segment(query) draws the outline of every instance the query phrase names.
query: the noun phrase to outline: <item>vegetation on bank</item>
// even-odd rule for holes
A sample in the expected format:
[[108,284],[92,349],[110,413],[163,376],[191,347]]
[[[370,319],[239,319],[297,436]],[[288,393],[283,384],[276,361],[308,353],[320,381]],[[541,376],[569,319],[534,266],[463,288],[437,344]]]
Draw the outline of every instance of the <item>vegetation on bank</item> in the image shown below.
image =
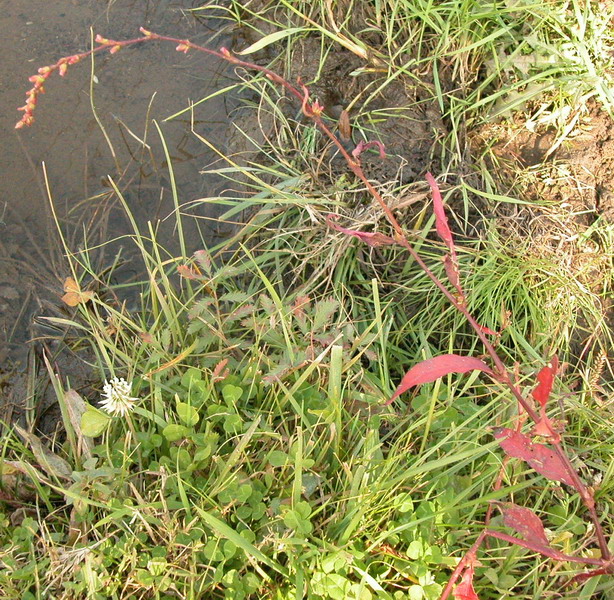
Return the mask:
[[[110,268],[102,274],[93,267],[95,251],[65,248],[71,264],[64,302],[72,308],[65,318],[50,320],[65,331],[68,346],[90,363],[97,383],[79,395],[49,361],[49,375],[62,410],[62,431],[52,440],[24,428],[6,429],[3,439],[0,535],[0,586],[6,598],[211,598],[438,599],[455,567],[480,534],[494,501],[530,507],[547,526],[547,542],[558,553],[599,560],[595,530],[577,490],[517,459],[507,460],[492,431],[522,424],[511,390],[477,372],[443,376],[387,404],[407,369],[442,353],[484,357],[485,349],[464,318],[401,246],[363,243],[365,233],[400,239],[381,208],[351,171],[321,170],[326,138],[297,105],[283,106],[284,89],[263,75],[243,72],[242,90],[257,90],[259,99],[251,109],[274,127],[263,134],[260,153],[245,164],[230,156],[224,174],[242,190],[221,219],[246,221],[227,242],[174,257],[157,242],[155,224],[133,223],[132,241],[140,252],[144,275],[137,287],[140,306],[129,311]],[[319,67],[341,47],[364,62],[356,73],[356,103],[345,97],[354,142],[373,140],[389,115],[370,104],[396,82],[423,89],[419,101],[437,105],[443,125],[419,175],[410,181],[372,181],[384,201],[405,200],[394,212],[414,249],[440,281],[447,281],[440,225],[433,216],[430,189],[421,181],[427,168],[438,171],[455,235],[458,270],[471,314],[495,335],[492,342],[529,400],[543,366],[556,353],[562,362],[546,414],[563,425],[566,453],[595,498],[602,527],[611,534],[612,450],[614,443],[607,352],[612,340],[603,309],[610,297],[614,228],[602,220],[584,235],[596,246],[593,271],[606,270],[592,287],[540,238],[526,239],[500,226],[510,206],[527,222],[541,208],[537,199],[523,197],[520,167],[498,165],[490,143],[474,145],[486,125],[501,117],[514,118],[517,127],[556,127],[556,143],[565,144],[592,98],[610,109],[611,36],[607,28],[614,9],[605,3],[453,0],[437,3],[415,0],[328,3],[282,0],[257,4],[232,3],[215,13],[255,33],[240,59],[253,60],[288,78],[298,75],[293,57],[305,39],[319,41]],[[614,584],[607,575],[565,585],[584,568],[494,539],[479,551],[473,584],[479,598],[608,597]],[[487,519],[491,530],[510,531],[496,511]],[[177,197],[177,232],[182,236],[182,210]],[[468,589],[455,589],[456,598],[472,598]],[[129,206],[117,188],[116,196],[130,218]],[[340,128],[338,121],[324,114],[323,123]]]

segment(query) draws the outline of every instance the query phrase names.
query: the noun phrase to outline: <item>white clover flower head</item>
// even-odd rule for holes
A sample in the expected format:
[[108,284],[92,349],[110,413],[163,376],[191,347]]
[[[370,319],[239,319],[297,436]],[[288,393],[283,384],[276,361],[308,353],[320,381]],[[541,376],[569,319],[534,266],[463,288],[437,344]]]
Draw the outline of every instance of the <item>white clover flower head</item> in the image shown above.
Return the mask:
[[130,395],[131,391],[131,384],[122,378],[113,377],[110,381],[105,381],[103,388],[103,399],[100,406],[103,410],[112,415],[116,415],[125,416],[133,410],[134,406],[138,399]]

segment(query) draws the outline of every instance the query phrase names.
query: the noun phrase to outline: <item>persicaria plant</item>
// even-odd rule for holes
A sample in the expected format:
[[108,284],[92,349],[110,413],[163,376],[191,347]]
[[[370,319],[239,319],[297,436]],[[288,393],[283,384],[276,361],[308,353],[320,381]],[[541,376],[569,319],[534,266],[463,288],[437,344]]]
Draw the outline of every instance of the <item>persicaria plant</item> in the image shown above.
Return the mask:
[[[403,247],[437,287],[469,323],[482,343],[490,364],[479,358],[452,354],[437,356],[414,365],[405,375],[388,403],[392,402],[413,387],[428,383],[452,373],[460,374],[478,370],[501,386],[505,386],[518,405],[518,418],[515,428],[500,428],[493,432],[505,456],[501,473],[494,486],[500,486],[504,470],[510,459],[518,459],[545,478],[565,485],[579,496],[593,524],[594,537],[600,556],[592,557],[564,554],[551,546],[540,518],[530,508],[503,502],[492,503],[502,512],[504,525],[515,532],[511,535],[488,527],[492,505],[487,512],[485,528],[455,568],[441,596],[443,600],[451,595],[458,600],[474,600],[478,599],[473,583],[478,551],[487,538],[493,538],[525,548],[554,560],[584,565],[585,570],[574,576],[572,581],[577,582],[599,575],[614,574],[614,564],[596,508],[593,490],[583,482],[563,447],[561,426],[548,417],[546,411],[558,368],[558,358],[553,356],[538,374],[530,397],[525,397],[514,376],[499,357],[490,338],[496,333],[481,325],[469,312],[466,295],[460,277],[459,262],[438,184],[429,172],[426,176],[432,195],[437,233],[445,245],[446,251],[443,261],[448,285],[431,270],[413,247],[393,213],[379,192],[367,179],[361,166],[361,152],[375,146],[384,157],[384,149],[380,142],[361,142],[350,154],[322,119],[323,107],[316,101],[312,101],[308,89],[299,81],[297,87],[265,67],[241,60],[224,48],[217,51],[194,44],[188,40],[159,35],[141,28],[142,37],[121,41],[95,36],[96,46],[89,51],[62,58],[53,65],[40,68],[30,79],[34,86],[27,92],[26,104],[19,109],[24,113],[16,128],[32,125],[39,96],[53,73],[66,74],[68,67],[95,53],[106,51],[114,53],[127,46],[156,40],[174,43],[178,52],[187,53],[192,50],[203,52],[251,70],[262,72],[299,101],[303,112],[336,146],[352,172],[358,177],[381,208],[394,232],[394,238],[378,232],[364,232],[343,227],[336,222],[339,215],[328,215],[327,226],[372,246],[397,245]],[[521,431],[527,418],[534,423],[528,432]]]

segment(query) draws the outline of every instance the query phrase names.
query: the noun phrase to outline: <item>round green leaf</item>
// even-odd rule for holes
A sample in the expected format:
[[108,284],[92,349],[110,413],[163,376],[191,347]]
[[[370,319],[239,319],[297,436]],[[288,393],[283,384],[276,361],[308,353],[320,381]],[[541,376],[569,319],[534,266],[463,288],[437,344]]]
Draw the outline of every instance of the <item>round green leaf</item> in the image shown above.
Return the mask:
[[243,389],[241,387],[230,384],[226,384],[222,389],[222,394],[225,401],[229,404],[233,404],[238,401],[241,397],[243,393]]
[[268,462],[274,467],[282,467],[288,462],[290,458],[288,454],[282,451],[274,450],[269,454]]
[[170,442],[174,442],[182,439],[186,437],[189,432],[188,428],[182,425],[176,424],[169,424],[163,429],[162,433],[166,439]]
[[106,429],[111,419],[111,417],[89,405],[81,418],[81,431],[84,436],[91,437],[93,438],[101,435]]
[[189,404],[183,402],[177,401],[176,406],[177,413],[182,423],[187,426],[191,427],[197,424],[199,420],[199,415],[197,411],[194,407]]

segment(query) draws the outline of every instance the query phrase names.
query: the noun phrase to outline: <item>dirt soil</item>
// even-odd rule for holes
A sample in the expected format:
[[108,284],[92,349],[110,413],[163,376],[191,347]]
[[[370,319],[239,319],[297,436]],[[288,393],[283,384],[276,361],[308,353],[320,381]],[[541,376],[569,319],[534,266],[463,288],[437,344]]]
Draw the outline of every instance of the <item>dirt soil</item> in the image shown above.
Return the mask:
[[518,196],[518,185],[524,193],[521,197],[537,204],[524,207],[501,204],[494,209],[502,234],[532,240],[529,251],[537,256],[542,255],[565,267],[567,273],[592,292],[604,321],[599,325],[585,322],[583,315],[577,315],[583,331],[576,330],[571,341],[575,354],[580,358],[596,341],[600,345],[603,358],[607,358],[610,365],[614,364],[614,351],[610,342],[614,326],[614,257],[602,233],[611,229],[614,222],[614,119],[593,102],[567,139],[561,143],[553,130],[529,131],[521,122],[488,126],[481,134],[482,141],[495,139],[494,154],[500,161],[498,174],[504,181],[512,172],[517,179],[512,183]]
[[[347,109],[351,126],[351,139],[345,144],[350,151],[361,141],[378,140],[385,146],[386,158],[382,160],[377,151],[367,151],[361,157],[362,166],[368,179],[382,183],[394,180],[404,183],[414,181],[422,176],[437,159],[437,141],[446,134],[439,107],[435,101],[428,80],[420,86],[399,80],[391,81],[378,93],[374,93],[383,80],[384,73],[365,69],[364,59],[343,48],[328,53],[322,63],[320,57],[322,50],[319,40],[307,38],[294,45],[288,80],[295,84],[299,79],[307,85],[312,99],[316,99],[323,105],[328,124],[335,132],[342,110]],[[246,111],[235,122],[235,127],[247,133],[258,145],[265,145],[274,125],[262,114]],[[334,178],[349,171],[344,160],[330,144],[314,166],[314,175]],[[262,64],[268,64],[278,50],[273,46],[249,59]],[[239,136],[234,137],[229,151],[245,158],[249,154]],[[300,104],[292,98],[289,106],[283,107],[289,118],[300,118]],[[256,40],[248,36],[238,40],[234,49],[238,50]]]
[[494,132],[500,140],[494,148],[496,155],[508,161],[514,162],[532,174],[533,192],[535,197],[558,205],[570,213],[574,213],[577,224],[589,226],[599,218],[608,223],[614,222],[614,120],[598,106],[593,104],[570,140],[565,141],[556,147],[558,141],[554,132],[550,130],[534,132],[518,126],[498,126]]

